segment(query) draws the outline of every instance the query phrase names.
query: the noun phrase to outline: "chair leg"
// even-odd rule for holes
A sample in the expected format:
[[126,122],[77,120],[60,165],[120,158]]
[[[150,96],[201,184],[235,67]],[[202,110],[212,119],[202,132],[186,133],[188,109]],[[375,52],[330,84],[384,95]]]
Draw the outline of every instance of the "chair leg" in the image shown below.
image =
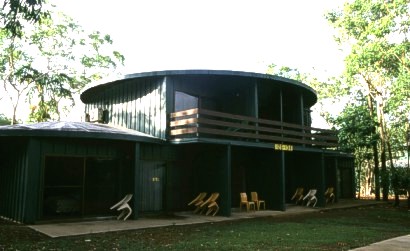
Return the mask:
[[123,221],[127,220],[127,218],[132,214],[132,210],[133,209],[129,208],[129,212],[128,213],[124,218],[123,220],[125,220]]
[[214,216],[218,213],[219,209],[219,206],[217,206],[215,212],[214,210],[213,216]]

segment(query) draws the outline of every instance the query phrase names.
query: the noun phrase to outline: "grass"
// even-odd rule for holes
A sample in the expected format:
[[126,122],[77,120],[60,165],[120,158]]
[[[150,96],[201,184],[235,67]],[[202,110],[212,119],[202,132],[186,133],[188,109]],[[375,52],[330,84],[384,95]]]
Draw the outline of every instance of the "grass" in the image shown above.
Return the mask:
[[0,250],[200,250],[338,250],[344,250],[367,245],[371,243],[398,236],[410,234],[410,212],[405,208],[395,208],[386,204],[376,206],[334,210],[297,215],[292,215],[250,219],[234,221],[181,226],[177,226],[86,235],[71,237],[50,238],[34,231],[26,226],[0,221]]

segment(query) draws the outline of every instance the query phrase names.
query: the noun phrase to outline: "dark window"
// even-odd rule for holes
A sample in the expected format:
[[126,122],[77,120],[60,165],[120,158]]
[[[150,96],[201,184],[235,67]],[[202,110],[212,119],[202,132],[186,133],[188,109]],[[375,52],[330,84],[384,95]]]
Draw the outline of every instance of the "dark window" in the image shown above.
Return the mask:
[[175,94],[175,112],[180,111],[186,110],[194,108],[198,108],[198,97],[187,94],[183,92],[176,91]]

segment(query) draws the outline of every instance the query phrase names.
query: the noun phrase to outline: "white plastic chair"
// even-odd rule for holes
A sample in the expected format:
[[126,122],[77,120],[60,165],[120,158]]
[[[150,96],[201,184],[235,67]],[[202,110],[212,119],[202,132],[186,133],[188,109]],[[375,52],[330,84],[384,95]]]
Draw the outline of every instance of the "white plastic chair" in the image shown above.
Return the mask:
[[[117,208],[117,211],[122,211],[120,214],[117,218],[117,220],[121,219],[125,214],[124,218],[123,219],[124,221],[131,215],[132,211],[131,207],[128,204],[128,203],[131,199],[133,195],[134,194],[127,194],[123,199],[114,205],[110,208],[112,210],[116,208]],[[128,214],[126,215],[127,212],[128,210]]]
[[308,206],[315,201],[313,205],[314,208],[317,202],[317,197],[315,196],[317,192],[317,190],[315,189],[310,189],[306,196],[303,199],[303,201],[307,200],[307,202],[306,206]]

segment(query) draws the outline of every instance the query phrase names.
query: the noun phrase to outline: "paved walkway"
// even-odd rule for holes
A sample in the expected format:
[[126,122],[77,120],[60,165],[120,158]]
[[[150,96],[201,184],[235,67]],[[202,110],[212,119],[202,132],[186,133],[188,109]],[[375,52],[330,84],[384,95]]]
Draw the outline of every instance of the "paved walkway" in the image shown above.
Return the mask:
[[[175,214],[175,217],[162,218],[146,218],[142,217],[137,220],[118,221],[116,220],[104,220],[80,222],[30,225],[29,227],[35,230],[45,234],[51,237],[57,237],[79,235],[115,231],[130,230],[177,225],[184,225],[236,220],[240,219],[260,217],[299,214],[310,212],[316,212],[319,210],[330,210],[334,209],[354,207],[370,205],[383,202],[356,200],[342,200],[337,203],[331,205],[325,208],[313,208],[301,206],[288,205],[287,211],[277,211],[265,210],[254,212],[247,212],[233,211],[231,217],[215,216],[216,217],[209,216],[197,215],[192,212],[180,212]],[[372,244],[368,246],[353,250],[361,251],[366,250],[372,251],[387,250],[410,250],[410,235],[407,235]]]
[[410,250],[410,235],[405,235],[407,236],[403,236],[390,239],[375,243],[371,244],[367,246],[355,249],[350,250],[353,251],[402,251],[406,250],[406,251]]
[[310,212],[317,212],[318,209],[299,206],[291,206],[285,211],[273,211],[269,210],[253,211],[248,212],[244,211],[240,212],[232,212],[231,217],[217,216],[207,216],[194,214],[192,211],[175,213],[175,217],[160,218],[150,217],[148,218],[142,217],[137,220],[128,220],[124,221],[110,220],[102,220],[78,222],[30,225],[29,227],[35,230],[45,234],[51,237],[57,237],[79,235],[94,233],[98,233],[114,231],[140,229],[178,225],[183,225],[207,223],[225,221],[231,221],[241,219],[261,217],[294,214]]

